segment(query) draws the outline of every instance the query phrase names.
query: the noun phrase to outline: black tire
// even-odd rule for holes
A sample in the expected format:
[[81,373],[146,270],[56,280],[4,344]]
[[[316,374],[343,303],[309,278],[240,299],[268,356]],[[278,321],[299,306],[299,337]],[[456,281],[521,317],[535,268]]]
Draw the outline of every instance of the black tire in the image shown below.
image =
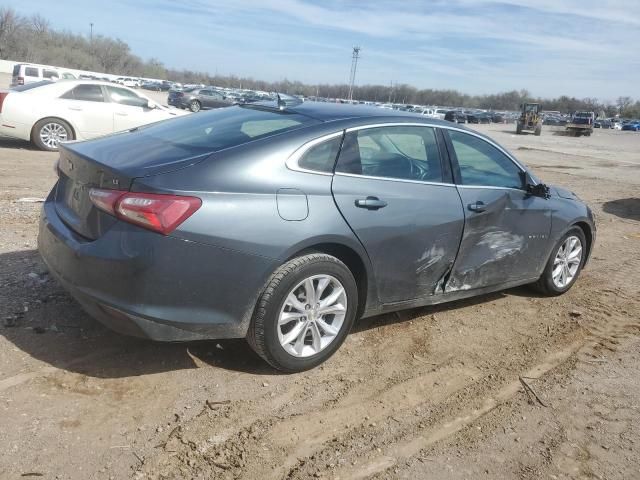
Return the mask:
[[536,135],[534,136],[540,136],[541,134],[542,127],[539,125],[538,125],[535,130],[534,134]]
[[[293,259],[280,267],[271,277],[256,306],[247,335],[247,340],[254,351],[273,367],[284,372],[298,372],[314,368],[332,356],[342,344],[354,323],[358,306],[358,292],[355,280],[351,272],[344,263],[332,256],[321,253],[313,253]],[[344,320],[340,329],[331,343],[318,353],[307,357],[296,357],[286,351],[280,342],[278,335],[278,319],[287,296],[299,283],[311,275],[331,275],[341,283],[346,293],[347,307]]]
[[74,140],[74,133],[72,128],[66,121],[56,118],[44,118],[36,123],[33,128],[31,136],[32,142],[35,146],[42,150],[55,152],[58,151],[57,143],[55,146],[45,143],[41,135],[44,129],[48,127],[54,125],[62,129],[66,132],[66,141]]
[[522,133],[522,126],[519,122],[516,127],[516,134],[519,135]]
[[[547,296],[558,296],[568,291],[575,283],[578,278],[587,257],[587,244],[584,232],[580,227],[574,227],[564,234],[554,247],[543,272],[540,278],[533,286],[539,292]],[[552,273],[556,256],[564,241],[571,236],[575,236],[580,240],[582,249],[582,255],[580,263],[576,272],[572,280],[565,286],[561,288],[556,285],[553,280]]]
[[194,113],[199,112],[201,109],[201,105],[199,101],[197,100],[192,100],[189,104],[189,110]]

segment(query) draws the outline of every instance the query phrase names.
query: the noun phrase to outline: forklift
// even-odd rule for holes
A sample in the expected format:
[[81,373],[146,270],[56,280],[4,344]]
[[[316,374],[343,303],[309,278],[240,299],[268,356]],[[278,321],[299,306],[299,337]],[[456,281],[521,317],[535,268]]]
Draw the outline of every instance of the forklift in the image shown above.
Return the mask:
[[542,119],[540,114],[541,108],[540,104],[534,103],[525,103],[521,105],[521,114],[517,121],[516,134],[522,134],[523,130],[532,131],[537,136],[541,136],[542,124]]

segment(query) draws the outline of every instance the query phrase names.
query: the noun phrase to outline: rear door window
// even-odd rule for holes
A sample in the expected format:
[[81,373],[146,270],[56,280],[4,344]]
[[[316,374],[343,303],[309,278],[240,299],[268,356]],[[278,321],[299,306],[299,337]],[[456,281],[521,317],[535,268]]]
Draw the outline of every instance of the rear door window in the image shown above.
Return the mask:
[[39,77],[39,73],[38,68],[32,67],[25,67],[25,76],[35,77]]
[[443,179],[439,150],[436,142],[435,129],[431,127],[409,126],[392,126],[358,130],[346,134],[339,160],[336,168],[337,172],[356,174],[377,177],[412,180],[441,183]]
[[61,98],[75,100],[83,101],[100,102],[104,102],[104,98],[102,88],[98,85],[82,84],[75,87],[63,95]]

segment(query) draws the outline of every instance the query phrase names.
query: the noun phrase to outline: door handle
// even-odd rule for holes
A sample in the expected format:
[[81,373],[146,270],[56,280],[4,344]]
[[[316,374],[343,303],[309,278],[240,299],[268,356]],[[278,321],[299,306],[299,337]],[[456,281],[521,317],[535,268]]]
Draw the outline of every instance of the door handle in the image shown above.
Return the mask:
[[359,208],[364,208],[370,210],[377,210],[383,208],[387,206],[387,202],[384,201],[374,196],[369,196],[365,199],[359,199],[355,201],[355,206]]
[[486,205],[481,201],[477,201],[474,203],[472,203],[468,205],[468,209],[475,212],[484,212],[486,207]]

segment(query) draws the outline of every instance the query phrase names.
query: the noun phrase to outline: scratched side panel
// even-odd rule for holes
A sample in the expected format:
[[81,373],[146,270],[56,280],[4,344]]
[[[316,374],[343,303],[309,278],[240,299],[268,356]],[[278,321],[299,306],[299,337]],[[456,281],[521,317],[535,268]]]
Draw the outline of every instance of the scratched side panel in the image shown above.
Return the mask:
[[[548,201],[538,197],[528,196],[525,192],[511,189],[492,189],[479,187],[459,189],[465,208],[466,221],[463,237],[457,259],[444,287],[445,292],[475,289],[534,277],[546,260],[547,247],[551,225],[551,212]],[[486,206],[483,212],[473,212],[467,206],[482,201]]]

